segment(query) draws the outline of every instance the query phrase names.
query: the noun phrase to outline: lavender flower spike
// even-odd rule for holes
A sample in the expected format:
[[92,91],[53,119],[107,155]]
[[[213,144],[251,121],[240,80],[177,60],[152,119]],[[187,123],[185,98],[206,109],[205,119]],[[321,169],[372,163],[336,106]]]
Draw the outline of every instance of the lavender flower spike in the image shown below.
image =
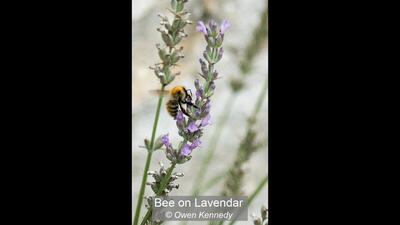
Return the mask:
[[224,34],[227,29],[231,26],[229,22],[230,21],[224,20],[223,21],[220,27],[220,33],[223,34]]
[[208,35],[208,32],[206,27],[203,21],[198,21],[196,28],[196,31],[202,32],[203,34]]

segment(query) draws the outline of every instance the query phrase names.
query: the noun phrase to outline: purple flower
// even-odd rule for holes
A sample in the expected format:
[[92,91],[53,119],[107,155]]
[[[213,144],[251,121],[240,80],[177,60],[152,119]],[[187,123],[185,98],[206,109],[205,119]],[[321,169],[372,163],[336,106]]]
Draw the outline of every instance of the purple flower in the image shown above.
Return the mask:
[[184,121],[184,117],[182,111],[178,111],[177,116],[176,114],[176,119],[178,123],[180,123]]
[[191,151],[192,150],[200,146],[201,142],[199,139],[196,139],[195,142],[194,140],[190,146]]
[[[205,110],[209,111],[211,107],[210,99],[209,101],[208,99],[205,105]],[[214,87],[215,89],[215,84]]]
[[188,144],[185,144],[181,150],[180,153],[182,155],[187,156],[191,154],[192,150]]
[[226,30],[230,27],[230,23],[226,20],[223,20],[223,21],[220,27],[220,33],[223,34],[224,34]]
[[168,135],[169,137],[169,134],[168,134],[164,135],[161,137],[162,142],[165,146],[169,146],[170,144]]
[[195,94],[196,94],[196,99],[200,99],[200,98],[202,95],[202,90],[198,89],[200,90],[197,90]]
[[216,31],[215,30],[217,27],[218,26],[216,22],[214,21],[216,20],[211,19],[209,23],[209,26],[212,31]]
[[196,31],[202,32],[203,34],[208,35],[207,29],[203,21],[198,21],[196,28]]
[[212,124],[210,122],[211,117],[210,114],[207,114],[206,117],[203,118],[201,122],[201,126],[204,127],[208,125],[208,124]]
[[195,123],[196,122],[191,122],[188,127],[189,132],[193,133],[198,130],[198,128]]

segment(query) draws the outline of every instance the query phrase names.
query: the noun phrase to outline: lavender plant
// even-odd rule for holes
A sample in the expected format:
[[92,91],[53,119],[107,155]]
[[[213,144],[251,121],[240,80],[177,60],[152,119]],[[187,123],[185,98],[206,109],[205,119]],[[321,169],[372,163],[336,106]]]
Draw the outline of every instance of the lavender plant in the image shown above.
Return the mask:
[[[161,21],[160,23],[161,27],[157,29],[161,34],[164,45],[158,44],[155,46],[157,47],[159,56],[162,62],[157,63],[149,68],[155,71],[154,72],[161,84],[161,90],[163,91],[168,84],[170,84],[179,73],[173,73],[172,68],[177,65],[178,61],[183,57],[183,48],[177,46],[183,38],[188,35],[184,32],[185,25],[193,23],[188,19],[189,13],[184,10],[184,6],[187,0],[171,0],[171,7],[170,11],[174,16],[174,17],[171,23],[166,16],[159,14]],[[161,94],[158,101],[158,102],[150,140],[146,139],[144,141],[147,152],[147,157],[139,193],[133,225],[137,225],[138,224],[143,198],[147,176],[153,152],[161,147],[159,139],[161,138],[155,139],[158,121],[163,98]]]
[[[225,196],[236,196],[243,195],[242,187],[242,183],[244,176],[243,165],[257,149],[265,145],[262,143],[256,143],[256,137],[257,133],[254,129],[254,125],[257,121],[257,116],[261,108],[263,101],[266,96],[268,84],[268,80],[266,78],[261,91],[261,92],[257,99],[253,113],[249,117],[247,126],[246,133],[240,145],[234,161],[226,177],[224,186],[223,190],[221,194]],[[267,177],[261,183],[261,188],[256,190],[256,194],[252,197],[249,198],[248,203],[249,204],[257,193],[261,190],[262,186],[265,185]],[[218,225],[222,225],[224,221],[220,221]],[[217,224],[213,222],[209,222],[210,225]]]
[[245,85],[245,79],[251,71],[251,67],[253,63],[255,57],[260,51],[266,40],[267,36],[267,16],[268,8],[266,3],[264,9],[260,17],[260,21],[256,28],[254,29],[252,37],[253,37],[244,50],[244,55],[241,59],[239,63],[239,67],[241,72],[240,76],[236,78],[232,78],[230,81],[231,93],[223,108],[224,109],[219,118],[212,136],[208,147],[206,156],[198,171],[196,176],[196,180],[193,186],[193,195],[197,195],[201,192],[203,187],[205,187],[200,184],[205,183],[204,179],[217,147],[223,130],[230,116],[230,113],[237,97]]
[[[163,146],[165,151],[166,157],[170,162],[170,166],[166,171],[163,167],[158,171],[151,171],[147,174],[153,176],[154,181],[146,183],[150,185],[156,196],[166,196],[172,189],[180,187],[174,181],[183,174],[173,172],[177,164],[182,164],[188,162],[192,157],[191,152],[200,146],[205,127],[210,124],[210,120],[211,98],[213,95],[216,87],[215,82],[218,78],[218,73],[215,69],[215,64],[221,60],[224,51],[222,45],[224,38],[225,31],[231,26],[228,21],[224,20],[220,26],[212,19],[207,26],[201,21],[198,22],[196,29],[203,34],[207,43],[206,49],[203,53],[203,59],[199,60],[201,68],[200,76],[204,79],[201,83],[199,79],[195,80],[194,84],[196,91],[194,105],[186,105],[186,115],[179,109],[175,119],[178,130],[178,134],[182,139],[176,147],[170,142],[169,134],[162,135],[158,140],[160,148]],[[142,225],[147,224],[161,224],[163,221],[152,221],[151,218],[152,211],[150,205],[153,197],[148,197],[148,210],[141,223]]]
[[238,195],[242,195],[242,183],[244,175],[243,164],[248,161],[252,154],[259,149],[264,146],[264,143],[256,141],[257,132],[254,127],[257,121],[257,116],[260,110],[267,93],[268,81],[269,80],[265,79],[261,92],[256,102],[253,112],[249,117],[247,123],[247,127],[245,135],[240,144],[237,152],[236,157],[229,171],[227,176],[222,194],[226,196],[232,195],[233,196]]

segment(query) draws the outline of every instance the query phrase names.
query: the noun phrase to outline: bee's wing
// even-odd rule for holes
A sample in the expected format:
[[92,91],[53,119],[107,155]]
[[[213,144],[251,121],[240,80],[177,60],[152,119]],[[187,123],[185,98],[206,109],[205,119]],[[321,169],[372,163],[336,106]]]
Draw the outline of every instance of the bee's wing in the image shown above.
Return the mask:
[[170,93],[170,91],[166,90],[150,90],[149,92],[154,95],[160,96],[160,95],[164,96],[168,96]]

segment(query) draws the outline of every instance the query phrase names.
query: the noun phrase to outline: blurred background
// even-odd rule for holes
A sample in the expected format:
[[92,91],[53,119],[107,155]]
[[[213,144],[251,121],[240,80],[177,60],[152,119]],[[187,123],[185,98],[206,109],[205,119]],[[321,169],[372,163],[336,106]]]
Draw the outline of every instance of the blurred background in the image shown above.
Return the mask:
[[[267,0],[190,0],[185,8],[191,13],[191,19],[194,23],[185,27],[186,33],[190,35],[180,43],[184,48],[185,58],[179,61],[181,74],[166,88],[178,85],[183,85],[188,88],[194,90],[193,81],[199,77],[200,67],[198,60],[202,55],[206,45],[203,35],[195,31],[196,21],[201,20],[207,22],[212,17],[219,23],[224,19],[230,20],[231,28],[226,32],[223,46],[225,51],[223,58],[216,66],[221,78],[216,81],[216,90],[212,100],[212,109],[211,113],[212,125],[205,128],[201,147],[193,151],[192,160],[176,167],[175,172],[183,172],[185,176],[177,180],[180,185],[178,190],[173,190],[170,195],[193,195],[195,183],[201,172],[204,176],[200,182],[202,186],[206,186],[199,195],[220,195],[226,188],[226,183],[230,176],[225,173],[233,166],[240,144],[245,137],[248,118],[253,112],[265,81],[268,77],[267,10]],[[135,209],[146,158],[146,150],[142,147],[144,138],[150,138],[157,102],[157,96],[150,95],[149,90],[159,89],[160,85],[158,80],[149,66],[160,61],[155,44],[162,43],[160,35],[156,30],[159,26],[159,20],[158,13],[171,16],[167,9],[170,4],[170,0],[133,0],[133,62],[132,87],[132,136],[133,214]],[[241,166],[243,173],[241,188],[243,195],[249,195],[255,190],[262,179],[267,175],[268,157],[267,141],[268,133],[268,120],[267,116],[268,104],[268,95],[262,99],[262,104],[256,122],[252,127],[256,134],[253,141],[261,145]],[[163,105],[158,126],[157,135],[169,133],[171,141],[175,146],[180,141],[175,122],[168,114]],[[268,185],[265,185],[249,207],[249,221],[253,212],[259,215],[261,205],[267,206],[268,198]],[[169,163],[162,151],[155,151],[149,170],[159,170],[159,161],[168,167]],[[210,140],[216,135],[220,135],[208,168],[200,172],[204,167],[204,160],[208,157]],[[245,85],[239,92],[233,92],[231,86],[232,79]],[[217,133],[218,121],[225,117],[226,122]],[[145,195],[154,195],[147,185]],[[189,224],[208,224],[205,222],[189,222]],[[227,104],[232,107],[227,114],[226,108]],[[236,224],[253,224],[250,222],[237,222]],[[141,212],[143,216],[147,209],[143,208]],[[168,222],[168,224],[181,224],[177,222]],[[154,180],[149,176],[148,181]],[[167,99],[163,100],[164,105]]]

